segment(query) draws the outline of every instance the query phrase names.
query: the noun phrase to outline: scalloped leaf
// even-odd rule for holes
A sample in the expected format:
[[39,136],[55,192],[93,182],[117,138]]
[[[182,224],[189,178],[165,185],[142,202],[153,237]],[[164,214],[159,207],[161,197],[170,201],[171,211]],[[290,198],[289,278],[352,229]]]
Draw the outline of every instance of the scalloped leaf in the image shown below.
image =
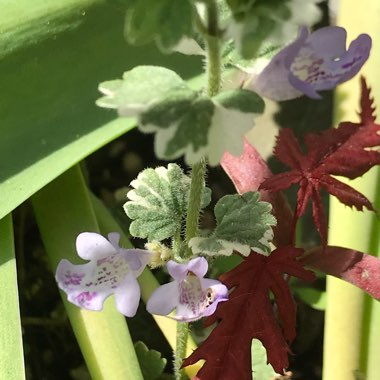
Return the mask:
[[[147,238],[149,242],[154,240],[161,241],[174,235],[177,230],[181,228],[182,221],[187,209],[188,200],[190,185],[190,178],[184,174],[181,168],[175,164],[169,164],[167,168],[163,167],[159,167],[155,169],[150,168],[146,169],[139,174],[136,180],[132,181],[131,185],[135,189],[128,192],[127,196],[130,200],[124,204],[124,209],[129,218],[133,220],[130,226],[130,231],[131,235],[141,238]],[[211,190],[205,187],[203,191],[202,203],[202,207],[206,207],[211,199]]]
[[272,226],[276,225],[276,220],[271,213],[272,207],[269,203],[260,201],[260,194],[257,192],[248,192],[242,195],[237,194],[225,196],[219,200],[214,209],[217,225],[211,236],[207,237],[196,237],[190,240],[189,244],[194,254],[202,253],[208,255],[231,255],[233,251],[237,251],[244,256],[248,256],[251,250],[266,256],[271,253],[270,242],[273,236]]
[[193,4],[188,0],[162,0],[158,1],[144,0],[135,0],[128,8],[127,13],[125,31],[125,35],[129,43],[137,45],[141,45],[155,40],[158,46],[163,52],[167,52],[179,43],[182,38],[192,34],[193,24],[192,20],[193,14]]
[[153,380],[158,379],[163,372],[165,368],[167,361],[165,358],[161,357],[161,353],[155,350],[149,348],[141,341],[139,341],[134,344],[136,353],[144,378],[145,379]]
[[155,66],[139,66],[123,73],[123,79],[114,80],[103,82],[99,85],[99,91],[105,95],[96,101],[96,104],[101,107],[108,108],[117,109],[119,116],[135,116],[142,112],[157,101],[163,97],[169,92],[175,89],[188,88],[183,79],[173,71],[163,67]]
[[[156,156],[161,159],[170,160],[178,158],[184,154],[186,162],[190,165],[195,164],[205,155],[208,159],[209,164],[215,166],[219,163],[224,152],[227,151],[234,155],[240,155],[243,150],[243,137],[254,125],[253,121],[254,117],[263,112],[265,104],[261,97],[254,92],[241,89],[223,92],[212,98],[207,97],[200,92],[192,89],[173,71],[161,67],[145,66],[140,66],[123,74],[123,79],[105,82],[99,85],[99,89],[105,96],[97,100],[97,105],[103,107],[117,109],[119,116],[138,116],[139,129],[146,133],[156,133],[155,148]],[[144,80],[149,77],[149,81]]]
[[224,92],[211,99],[199,93],[189,89],[181,89],[170,93],[163,99],[142,113],[140,120],[140,129],[144,132],[149,133],[156,132],[155,148],[158,158],[170,160],[177,158],[184,154],[186,162],[191,165],[197,162],[204,156],[208,157],[209,164],[213,166],[218,165],[224,152],[228,150],[231,154],[240,155],[243,149],[243,137],[253,126],[253,117],[264,112],[264,102],[256,93],[245,90],[236,90]]

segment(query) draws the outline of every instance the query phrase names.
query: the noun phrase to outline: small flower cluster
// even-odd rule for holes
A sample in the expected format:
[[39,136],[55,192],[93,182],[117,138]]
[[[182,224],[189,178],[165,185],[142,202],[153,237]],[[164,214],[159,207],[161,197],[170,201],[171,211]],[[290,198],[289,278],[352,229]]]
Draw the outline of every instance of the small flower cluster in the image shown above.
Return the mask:
[[[66,260],[61,260],[56,270],[56,279],[59,286],[67,295],[68,300],[79,307],[90,310],[101,310],[106,298],[114,293],[117,310],[125,316],[132,317],[136,314],[140,299],[140,288],[136,279],[143,271],[154,255],[149,250],[135,249],[124,249],[119,246],[120,235],[116,233],[110,233],[107,239],[96,233],[84,232],[77,237],[76,244],[77,253],[82,259],[89,260],[87,264],[75,265]],[[176,313],[170,317],[178,321],[191,322],[212,314],[216,309],[218,303],[228,299],[228,289],[218,281],[204,278],[208,268],[207,260],[202,257],[197,257],[184,264],[180,264],[171,260],[167,264],[169,274],[173,277],[174,281],[161,286],[154,291],[147,303],[147,310],[153,314],[166,315],[176,309]]]

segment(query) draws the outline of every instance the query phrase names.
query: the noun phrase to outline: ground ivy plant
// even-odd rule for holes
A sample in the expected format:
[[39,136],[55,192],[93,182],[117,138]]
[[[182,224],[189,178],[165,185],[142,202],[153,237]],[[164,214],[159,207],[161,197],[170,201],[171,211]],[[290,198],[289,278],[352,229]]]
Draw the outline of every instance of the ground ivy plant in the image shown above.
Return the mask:
[[[138,66],[124,73],[121,78],[103,82],[98,86],[102,96],[97,101],[98,106],[115,110],[120,118],[135,118],[139,131],[153,135],[156,158],[167,161],[182,158],[187,166],[181,167],[175,163],[143,170],[132,183],[123,209],[130,220],[130,235],[146,240],[145,249],[125,249],[119,245],[119,234],[111,231],[107,238],[92,231],[79,234],[75,244],[78,255],[89,263],[77,265],[63,259],[56,269],[56,280],[71,302],[79,307],[95,311],[102,309],[104,300],[113,293],[118,311],[129,318],[135,315],[140,299],[140,287],[137,280],[147,265],[153,268],[164,267],[174,280],[157,288],[146,302],[148,312],[177,320],[174,376],[178,380],[187,378],[185,367],[204,358],[205,364],[198,372],[196,379],[268,379],[277,375],[287,379],[289,345],[295,337],[295,306],[289,286],[289,276],[312,281],[315,275],[306,266],[344,277],[345,273],[333,267],[344,250],[327,246],[327,228],[319,189],[324,188],[351,207],[373,209],[365,197],[330,176],[336,174],[354,178],[380,162],[379,153],[366,150],[379,145],[378,130],[368,86],[362,80],[361,120],[359,124],[349,123],[320,135],[306,134],[307,155],[303,154],[293,134],[285,130],[281,132],[274,154],[292,170],[273,176],[253,146],[244,142],[244,135],[255,125],[255,118],[265,111],[265,98],[281,101],[304,95],[317,99],[323,96],[319,91],[329,90],[355,76],[368,58],[371,48],[371,38],[363,33],[346,48],[346,31],[339,27],[327,27],[311,32],[310,28],[321,16],[316,0],[257,0],[165,0],[161,1],[135,0],[128,4],[125,28],[126,39],[133,44],[143,44],[153,41],[166,54],[176,51],[205,55],[204,84],[197,86],[190,85],[171,69],[155,66]],[[216,226],[213,231],[202,231],[199,227],[202,210],[211,203],[211,190],[206,185],[207,167],[221,164],[235,183],[238,193],[221,197],[214,207]],[[306,253],[295,245],[296,223],[304,212],[309,198],[312,202],[314,221],[322,239],[322,246],[315,251]],[[185,359],[189,323],[207,316],[206,323],[217,325],[201,346]],[[206,278],[209,266],[217,257],[240,255],[242,263],[218,279]],[[277,193],[293,184],[300,185],[295,212],[290,211],[285,198]],[[350,280],[379,299],[379,288],[371,289],[358,278]],[[372,262],[366,268],[369,278],[379,267],[379,262]],[[350,163],[349,147],[354,147],[355,158]],[[230,74],[234,71],[239,73],[231,86]],[[322,255],[336,256],[329,264]],[[138,356],[147,356],[140,344]],[[163,370],[159,355],[158,366]]]

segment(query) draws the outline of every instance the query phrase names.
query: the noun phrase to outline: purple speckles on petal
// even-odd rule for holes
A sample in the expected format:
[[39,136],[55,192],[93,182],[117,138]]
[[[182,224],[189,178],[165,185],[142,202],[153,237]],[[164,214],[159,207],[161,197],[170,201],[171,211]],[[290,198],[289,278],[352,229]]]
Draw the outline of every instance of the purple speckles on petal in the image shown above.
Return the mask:
[[371,39],[367,34],[362,34],[350,44],[346,51],[346,30],[336,26],[322,28],[311,34],[303,27],[299,36],[295,41],[278,53],[266,67],[248,87],[261,95],[278,101],[291,99],[304,94],[312,98],[321,98],[317,91],[333,89],[337,85],[350,79],[356,75],[368,58],[371,48]]
[[79,305],[84,308],[90,308],[91,304],[91,302],[97,294],[95,293],[97,292],[83,292],[76,296],[75,298],[76,304]]
[[206,259],[202,258],[196,258],[185,264],[179,264],[169,260],[168,267],[169,271],[175,280],[169,284],[165,284],[158,288],[152,295],[147,304],[147,310],[153,314],[166,315],[175,308],[176,314],[169,317],[179,321],[190,322],[212,314],[216,309],[218,303],[228,299],[228,291],[226,287],[217,280],[205,279],[202,277],[206,274],[208,266]]
[[76,286],[80,285],[85,275],[84,273],[74,273],[69,270],[63,275],[64,279],[64,282],[65,286],[69,287],[72,286]]
[[78,254],[83,258],[91,259],[87,264],[75,265],[66,260],[61,260],[56,271],[56,279],[59,286],[67,295],[69,301],[80,307],[91,310],[101,310],[106,298],[114,293],[118,310],[127,316],[133,316],[136,311],[140,297],[140,290],[136,278],[144,269],[150,255],[149,251],[132,249],[131,250],[123,249],[118,246],[119,234],[115,233],[109,235],[112,241],[110,242],[99,234],[93,233],[81,233],[77,239]]

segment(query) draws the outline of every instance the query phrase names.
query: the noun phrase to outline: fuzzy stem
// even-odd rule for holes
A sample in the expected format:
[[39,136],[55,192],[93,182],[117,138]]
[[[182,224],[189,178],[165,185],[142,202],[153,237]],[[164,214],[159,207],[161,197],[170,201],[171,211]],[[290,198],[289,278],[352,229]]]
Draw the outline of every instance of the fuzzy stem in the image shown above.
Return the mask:
[[[204,186],[204,181],[206,170],[206,164],[203,158],[199,163],[195,164],[192,168],[191,181],[189,199],[188,209],[186,223],[186,241],[189,242],[191,238],[195,237],[197,232],[199,217],[201,206],[201,200],[202,190]],[[188,251],[188,255],[192,255],[190,249]]]
[[219,36],[218,13],[216,3],[211,0],[207,7],[207,28],[208,34],[205,35],[206,48],[207,58],[207,66],[206,70],[208,84],[207,87],[207,92],[210,97],[214,96],[218,93],[220,89],[221,79],[221,66],[220,43]]
[[[207,64],[206,72],[207,76],[207,93],[210,97],[214,96],[219,92],[221,81],[221,61],[219,36],[218,13],[216,2],[214,0],[210,0],[207,6],[207,30],[199,29],[205,39],[206,46]],[[187,243],[196,236],[201,208],[201,199],[207,167],[205,158],[202,158],[199,163],[193,165],[192,170],[188,209],[187,213],[185,238]],[[186,353],[186,343],[188,339],[189,330],[187,323],[179,322],[177,325],[177,338],[174,363],[175,375],[175,380],[181,380],[185,379],[185,373],[181,369],[182,361]],[[186,256],[191,256],[192,251],[188,248],[186,251]]]
[[183,359],[186,355],[187,347],[187,343],[189,331],[188,323],[178,322],[176,332],[176,350],[175,354],[174,363],[175,376],[176,380],[186,380],[187,378],[186,374],[185,369],[181,369]]

